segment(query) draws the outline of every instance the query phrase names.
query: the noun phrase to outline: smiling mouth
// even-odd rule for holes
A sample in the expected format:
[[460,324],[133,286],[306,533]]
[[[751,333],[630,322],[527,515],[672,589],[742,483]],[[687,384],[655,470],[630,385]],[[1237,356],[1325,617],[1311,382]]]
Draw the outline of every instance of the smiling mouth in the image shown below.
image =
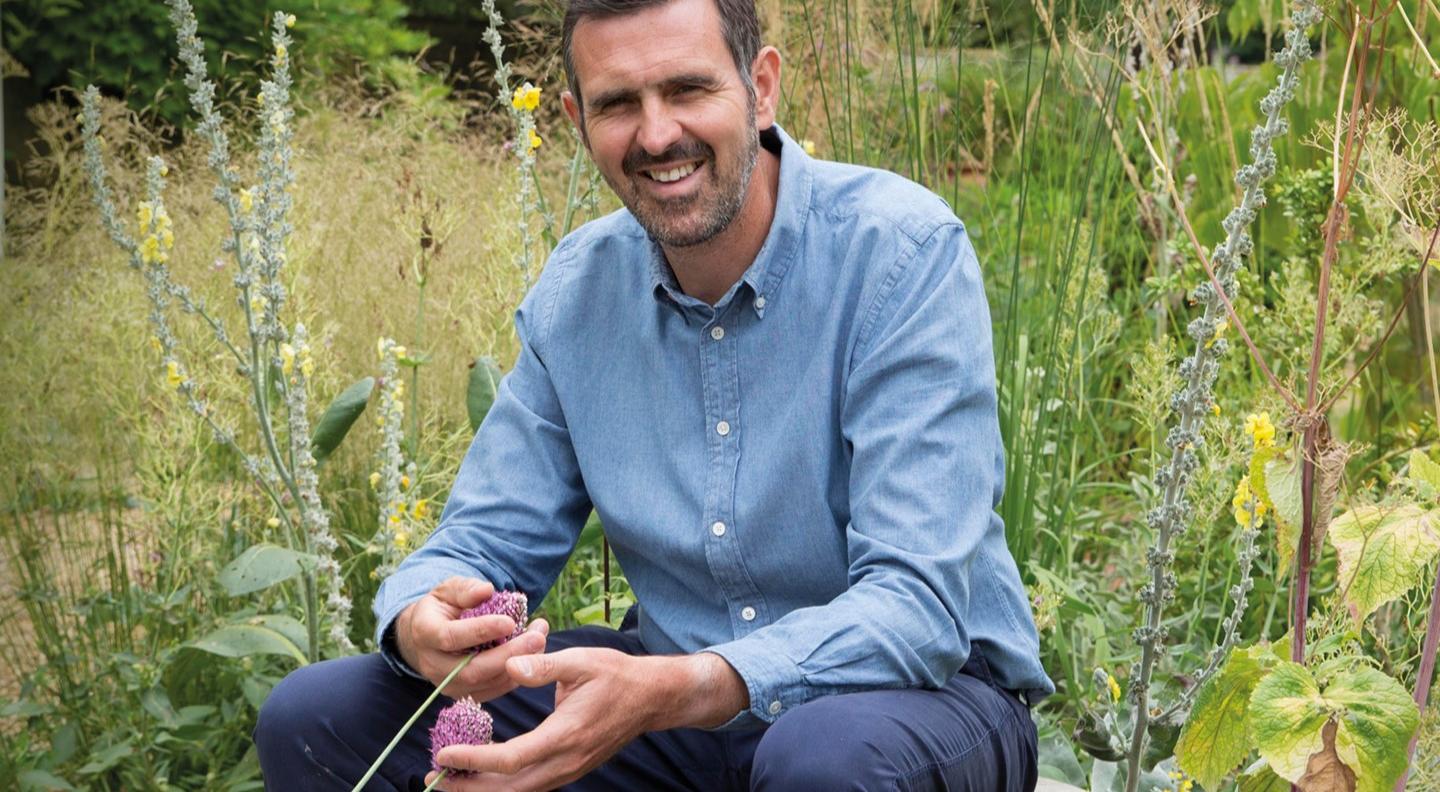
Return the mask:
[[671,168],[663,169],[649,169],[640,171],[653,181],[664,184],[680,181],[693,173],[702,163],[698,161]]

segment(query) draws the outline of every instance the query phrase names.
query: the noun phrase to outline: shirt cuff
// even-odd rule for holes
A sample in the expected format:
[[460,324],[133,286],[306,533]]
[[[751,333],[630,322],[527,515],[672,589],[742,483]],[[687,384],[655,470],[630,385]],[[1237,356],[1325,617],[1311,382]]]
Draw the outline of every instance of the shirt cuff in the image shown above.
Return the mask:
[[765,646],[758,640],[743,638],[701,650],[721,656],[733,667],[746,684],[751,706],[720,726],[716,730],[733,730],[750,729],[771,724],[789,709],[806,701],[802,676],[798,666],[781,652]]
[[376,621],[375,640],[382,656],[390,667],[398,673],[420,679],[424,678],[406,664],[400,656],[394,632],[394,624],[399,615],[410,605],[424,596],[441,582],[452,576],[477,577],[477,570],[459,561],[433,559],[407,568],[403,566],[384,580],[373,605]]

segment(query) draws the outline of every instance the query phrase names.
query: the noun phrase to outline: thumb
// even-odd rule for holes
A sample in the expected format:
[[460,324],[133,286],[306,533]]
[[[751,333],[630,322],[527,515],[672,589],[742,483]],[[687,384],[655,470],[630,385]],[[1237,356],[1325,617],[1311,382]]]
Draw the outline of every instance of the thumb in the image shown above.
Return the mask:
[[559,681],[572,681],[578,677],[582,670],[577,658],[567,649],[547,654],[534,654],[513,656],[507,660],[506,669],[510,676],[517,684],[528,687],[539,687]]

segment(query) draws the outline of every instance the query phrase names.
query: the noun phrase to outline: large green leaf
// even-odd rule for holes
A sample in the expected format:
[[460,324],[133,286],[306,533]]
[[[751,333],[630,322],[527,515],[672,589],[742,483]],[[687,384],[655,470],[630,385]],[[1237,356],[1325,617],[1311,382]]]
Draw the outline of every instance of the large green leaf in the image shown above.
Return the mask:
[[279,614],[269,614],[249,617],[244,620],[245,624],[262,627],[272,630],[282,635],[297,646],[302,653],[308,653],[308,633],[305,625],[295,618],[287,615]]
[[1255,687],[1249,715],[1259,751],[1277,775],[1296,783],[1327,770],[1334,774],[1336,758],[1354,776],[1356,792],[1387,792],[1406,768],[1408,742],[1419,724],[1419,712],[1403,686],[1385,674],[1367,666],[1334,675],[1322,694],[1308,669],[1285,660]]
[[1291,453],[1289,458],[1279,457],[1271,460],[1265,464],[1265,495],[1272,507],[1272,514],[1276,525],[1277,565],[1277,575],[1283,578],[1288,572],[1298,547],[1301,532],[1303,503],[1301,481],[1300,453]]
[[501,376],[498,366],[491,357],[479,357],[472,365],[467,388],[466,406],[470,425],[472,432],[477,431],[494,402]]
[[1240,792],[1290,792],[1290,783],[1276,775],[1265,760],[1261,759],[1251,766],[1237,779]]
[[261,654],[288,655],[294,657],[303,665],[307,664],[307,659],[299,646],[279,631],[260,625],[238,624],[222,627],[201,638],[191,641],[188,645],[201,650],[222,656],[235,658]]
[[312,555],[267,543],[252,546],[223,568],[218,575],[219,582],[231,596],[239,596],[266,588],[295,577],[305,570],[313,568],[316,559]]
[[1440,465],[1433,461],[1423,452],[1417,449],[1412,451],[1408,459],[1409,470],[1408,478],[1419,484],[1428,485],[1432,490],[1440,491]]
[[1247,719],[1251,696],[1257,685],[1277,662],[1268,647],[1257,645],[1233,650],[1221,671],[1207,679],[1198,692],[1194,704],[1175,749],[1175,754],[1181,768],[1207,789],[1217,789],[1222,779],[1249,755],[1251,748],[1250,729]]
[[317,462],[325,460],[338,446],[348,433],[354,423],[364,411],[375,385],[375,378],[366,377],[353,384],[334,399],[319,420],[312,435],[311,451]]
[[1406,769],[1408,743],[1419,724],[1419,711],[1406,689],[1397,681],[1380,671],[1367,666],[1351,672],[1336,675],[1325,689],[1324,698],[1341,709],[1335,740],[1336,752],[1342,761],[1356,772],[1358,792],[1387,792]]
[[1345,513],[1334,521],[1328,535],[1338,554],[1340,583],[1356,621],[1362,621],[1379,606],[1400,596],[1419,582],[1421,575],[1440,548],[1440,512],[1412,504],[1396,507],[1362,506]]
[[1292,782],[1298,781],[1304,773],[1310,756],[1321,751],[1323,747],[1322,729],[1330,717],[1330,711],[1309,671],[1299,664],[1282,661],[1256,685],[1252,694],[1248,717],[1257,748],[1276,774]]

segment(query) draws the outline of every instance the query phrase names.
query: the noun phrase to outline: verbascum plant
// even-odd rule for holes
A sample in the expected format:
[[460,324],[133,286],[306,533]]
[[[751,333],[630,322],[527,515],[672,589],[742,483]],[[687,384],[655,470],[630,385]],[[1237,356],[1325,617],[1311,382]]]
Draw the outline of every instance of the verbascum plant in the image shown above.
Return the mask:
[[544,143],[535,126],[534,111],[539,105],[541,90],[528,82],[511,90],[511,66],[505,61],[505,47],[499,31],[505,22],[496,8],[494,0],[484,0],[482,6],[487,18],[487,29],[481,37],[489,47],[496,63],[494,78],[498,86],[500,99],[506,102],[514,129],[514,135],[509,146],[516,159],[518,187],[515,199],[519,208],[517,225],[521,233],[522,240],[516,252],[516,265],[522,272],[524,287],[528,292],[530,286],[534,261],[534,230],[530,221],[533,214],[544,214],[544,208],[538,204],[539,194],[535,176],[536,150]]
[[379,412],[375,420],[381,434],[381,443],[377,455],[378,469],[371,474],[371,486],[376,491],[380,506],[377,530],[368,547],[381,558],[371,576],[378,579],[388,576],[413,547],[418,545],[423,536],[419,535],[429,516],[428,500],[417,497],[418,467],[413,461],[406,462],[403,451],[405,404],[405,384],[399,375],[399,361],[409,351],[389,338],[381,338],[377,345],[381,368]]
[[[162,358],[167,384],[184,397],[190,409],[210,426],[217,441],[232,448],[276,511],[266,524],[285,530],[288,549],[264,544],[251,547],[237,564],[263,551],[290,555],[291,563],[274,567],[290,572],[257,582],[240,575],[232,576],[232,593],[245,593],[301,575],[307,637],[304,654],[311,662],[321,657],[321,623],[328,624],[328,643],[341,653],[353,650],[348,634],[351,606],[335,556],[337,545],[319,489],[316,457],[331,452],[365,404],[330,407],[313,437],[309,415],[309,385],[315,368],[304,324],[288,328],[281,317],[288,297],[280,275],[285,264],[294,177],[291,144],[289,29],[296,17],[278,11],[272,18],[271,78],[263,81],[258,100],[262,109],[257,184],[247,187],[231,161],[229,140],[214,104],[215,86],[208,78],[194,12],[188,0],[169,0],[192,107],[200,120],[195,130],[208,145],[207,164],[218,181],[211,195],[226,213],[230,228],[220,248],[235,259],[233,282],[249,343],[233,341],[221,317],[172,279],[167,263],[175,245],[173,227],[162,197],[167,166],[156,156],[147,165],[146,198],[136,209],[140,240],[130,238],[115,208],[103,162],[98,91],[91,85],[84,94],[82,121],[87,170],[102,223],[112,239],[146,277],[154,344]],[[230,429],[220,423],[186,364],[168,318],[172,299],[184,313],[199,316],[233,360],[235,370],[248,379],[251,410],[258,428],[260,454],[246,452]],[[273,391],[283,396],[278,410],[270,404]],[[229,636],[221,628],[208,646]]]
[[1195,349],[1178,367],[1183,383],[1169,404],[1179,419],[1165,439],[1172,455],[1155,475],[1161,502],[1148,513],[1145,521],[1156,537],[1147,554],[1148,581],[1138,594],[1145,607],[1143,622],[1132,635],[1141,648],[1141,658],[1131,667],[1128,695],[1131,711],[1126,792],[1137,790],[1151,724],[1150,687],[1157,661],[1164,652],[1167,634],[1162,622],[1165,607],[1174,599],[1177,580],[1171,568],[1175,557],[1171,542],[1185,534],[1192,516],[1186,490],[1199,465],[1196,452],[1203,443],[1200,426],[1214,412],[1213,386],[1229,342],[1223,337],[1227,324],[1227,304],[1239,289],[1236,273],[1253,250],[1253,241],[1248,231],[1266,201],[1262,186],[1277,170],[1273,140],[1289,131],[1282,113],[1295,94],[1300,66],[1309,58],[1311,51],[1306,30],[1320,19],[1320,9],[1310,0],[1301,0],[1292,14],[1284,48],[1273,57],[1281,71],[1277,84],[1259,104],[1265,119],[1252,133],[1249,151],[1251,162],[1239,168],[1234,179],[1243,191],[1241,200],[1222,223],[1226,238],[1212,252],[1214,283],[1208,280],[1191,291],[1191,299],[1204,308],[1201,316],[1191,321],[1187,329]]

